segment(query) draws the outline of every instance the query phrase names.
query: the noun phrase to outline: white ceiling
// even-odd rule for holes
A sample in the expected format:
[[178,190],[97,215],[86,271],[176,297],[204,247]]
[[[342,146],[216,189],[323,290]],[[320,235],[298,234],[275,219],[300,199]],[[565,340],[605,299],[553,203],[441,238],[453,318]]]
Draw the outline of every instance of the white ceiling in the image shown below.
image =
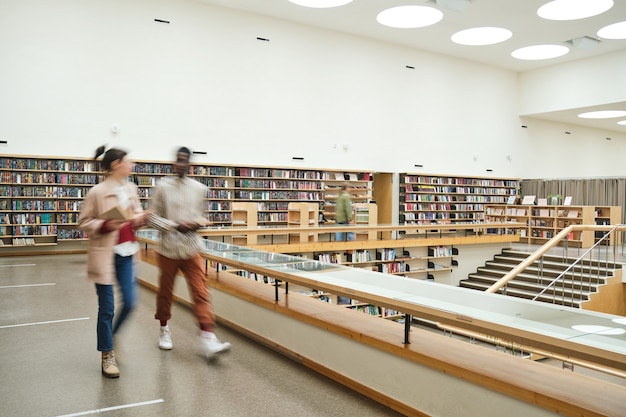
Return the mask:
[[[196,0],[204,3],[231,8],[297,23],[365,37],[418,49],[478,62],[518,72],[522,72],[543,67],[595,56],[626,49],[626,40],[602,40],[592,49],[575,48],[567,40],[587,36],[598,39],[596,32],[604,26],[626,20],[626,0],[615,0],[612,9],[598,16],[572,21],[550,21],[540,18],[535,11],[549,0],[472,0],[467,10],[462,13],[437,7],[434,0],[356,0],[342,7],[326,9],[307,8],[295,5],[287,0]],[[438,23],[430,27],[411,29],[394,29],[377,24],[376,17],[381,11],[391,7],[410,4],[430,6],[441,9],[445,17]],[[617,125],[615,119],[601,120],[576,118],[580,112],[599,110],[626,110],[626,101],[606,106],[588,107],[533,116],[549,120],[626,133],[626,126]],[[486,46],[463,46],[453,43],[450,39],[451,35],[461,30],[481,26],[494,26],[506,28],[513,32],[513,36],[508,40],[499,44]],[[540,61],[524,61],[513,58],[510,54],[515,49],[539,44],[560,44],[570,47],[570,52],[562,57]]]

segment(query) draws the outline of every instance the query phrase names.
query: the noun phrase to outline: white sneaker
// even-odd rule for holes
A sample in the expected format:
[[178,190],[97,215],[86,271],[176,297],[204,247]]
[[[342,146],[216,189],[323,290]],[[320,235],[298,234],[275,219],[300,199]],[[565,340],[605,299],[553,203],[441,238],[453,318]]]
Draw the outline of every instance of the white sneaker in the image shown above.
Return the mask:
[[160,328],[159,344],[159,348],[163,350],[170,350],[173,348],[173,344],[171,338],[171,334],[168,326],[165,326]]
[[203,335],[205,336],[200,336],[201,347],[204,353],[208,358],[216,354],[222,353],[227,351],[231,348],[231,344],[228,342],[223,342],[219,341],[214,333],[210,332]]

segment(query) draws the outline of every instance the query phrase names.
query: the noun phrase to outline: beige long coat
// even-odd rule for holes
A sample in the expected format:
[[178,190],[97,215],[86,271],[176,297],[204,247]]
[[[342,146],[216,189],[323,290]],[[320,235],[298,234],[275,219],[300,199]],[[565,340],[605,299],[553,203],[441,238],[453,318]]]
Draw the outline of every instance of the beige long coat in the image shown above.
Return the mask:
[[[118,183],[109,176],[106,180],[90,189],[85,199],[80,213],[78,222],[79,228],[85,231],[88,236],[88,263],[87,267],[88,277],[98,284],[111,285],[115,283],[115,275],[113,247],[118,241],[119,235],[117,231],[101,234],[100,230],[104,222],[99,217],[108,210],[118,205],[118,199],[115,189]],[[142,211],[138,196],[137,186],[132,183],[126,183],[132,211],[137,214]]]

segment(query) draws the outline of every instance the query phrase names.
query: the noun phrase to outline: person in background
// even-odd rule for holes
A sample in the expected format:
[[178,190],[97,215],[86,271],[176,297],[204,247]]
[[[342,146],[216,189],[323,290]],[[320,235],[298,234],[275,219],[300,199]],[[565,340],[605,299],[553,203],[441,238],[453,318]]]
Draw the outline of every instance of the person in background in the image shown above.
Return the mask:
[[[86,232],[88,237],[87,270],[88,277],[94,281],[98,300],[97,339],[97,350],[102,352],[101,366],[103,375],[112,378],[119,377],[119,371],[114,354],[113,337],[124,323],[134,307],[136,299],[136,283],[134,273],[134,256],[138,251],[139,247],[136,241],[134,231],[144,225],[146,214],[142,209],[138,197],[137,185],[127,181],[127,177],[132,173],[133,162],[129,160],[125,151],[115,148],[105,151],[105,147],[101,146],[96,151],[94,162],[104,153],[100,168],[107,172],[106,180],[90,189],[84,201],[78,220],[79,227]],[[115,303],[113,286],[116,281],[122,295],[122,307],[113,325]],[[124,218],[108,216],[112,209],[125,214]]]
[[[353,224],[353,213],[350,192],[353,190],[349,183],[344,183],[341,188],[341,192],[336,201],[336,225],[344,225]],[[355,240],[355,236],[354,232],[336,232],[335,235],[336,241],[344,241],[344,239],[348,241]]]
[[171,318],[171,308],[174,282],[179,269],[185,277],[193,302],[193,311],[200,328],[200,347],[207,357],[230,350],[231,343],[219,341],[214,332],[215,322],[212,308],[209,298],[210,294],[206,284],[203,260],[200,254],[203,249],[203,241],[196,231],[205,224],[204,206],[209,190],[205,185],[188,177],[191,151],[183,146],[176,152],[176,160],[173,165],[174,176],[165,177],[158,184],[153,196],[148,224],[161,232],[158,262],[160,271],[159,278],[159,289],[157,297],[155,318],[160,321],[159,349],[170,350],[173,346],[168,322]]

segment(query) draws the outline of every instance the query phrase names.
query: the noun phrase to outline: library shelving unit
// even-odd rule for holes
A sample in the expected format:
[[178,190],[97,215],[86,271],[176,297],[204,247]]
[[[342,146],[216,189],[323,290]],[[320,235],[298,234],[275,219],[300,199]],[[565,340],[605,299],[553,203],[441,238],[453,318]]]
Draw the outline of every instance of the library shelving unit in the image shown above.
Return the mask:
[[[549,240],[569,225],[588,225],[595,224],[595,206],[562,206],[548,205],[544,206],[530,205],[515,205],[499,206],[486,205],[485,210],[486,220],[497,222],[515,222],[526,223],[527,227],[520,229],[520,241],[532,244],[543,244]],[[568,236],[568,245],[584,248],[592,246],[594,242],[594,235],[592,231],[577,231]],[[488,229],[488,233],[508,233],[507,229]]]
[[404,319],[404,314],[392,309],[373,305],[374,304],[365,303],[358,300],[340,296],[330,293],[313,289],[304,289],[297,292],[303,295],[318,299],[318,300],[343,307],[355,311],[367,314],[372,316],[376,316],[390,320],[399,321]]
[[[288,203],[288,225],[296,227],[317,227],[318,225],[319,203],[294,202]],[[306,232],[292,233],[289,234],[289,242],[292,243],[313,242],[317,242],[317,234],[312,233]]]
[[[22,155],[0,155],[0,245],[7,246],[38,245],[50,245],[65,241],[78,241],[86,239],[84,233],[78,229],[77,222],[82,201],[91,187],[104,178],[90,158]],[[351,172],[322,169],[309,169],[274,167],[249,167],[191,162],[188,176],[210,187],[209,194],[205,204],[206,217],[214,224],[228,226],[233,225],[234,203],[240,202],[256,204],[257,225],[274,226],[284,226],[288,224],[289,203],[313,203],[331,211],[341,183],[349,182],[353,188],[353,203],[369,203],[372,198],[373,176],[371,172]],[[144,208],[149,207],[150,199],[159,180],[168,175],[173,175],[172,162],[148,160],[136,160],[133,173],[129,180],[137,184],[141,203]],[[319,223],[319,215],[314,222]]]
[[458,254],[458,248],[451,246],[428,246],[425,254],[423,247],[419,248],[403,249],[401,254],[396,256],[395,249],[391,252],[386,252],[377,253],[377,258],[389,260],[393,260],[394,262],[378,265],[379,272],[405,276],[417,279],[423,279],[431,281],[435,281],[435,276],[440,273],[452,271],[454,267],[458,266],[458,261],[453,258]]
[[452,224],[457,222],[470,223],[478,223],[484,221],[484,204],[505,204],[510,196],[518,195],[519,191],[520,179],[506,178],[471,177],[433,175],[424,174],[400,173],[400,201],[399,206],[400,224]]
[[[243,202],[232,202],[232,228],[238,228],[257,227],[258,214],[257,211],[257,203]],[[232,238],[232,244],[244,246],[257,244],[257,234],[247,234],[243,233],[240,235],[234,235]]]
[[[595,206],[594,214],[595,220],[595,224],[600,225],[614,225],[621,224],[622,212],[622,206]],[[609,239],[602,242],[605,245],[613,245],[621,243],[621,233],[611,235]],[[596,242],[602,238],[603,234],[602,232],[595,232],[595,239]]]
[[25,246],[46,246],[55,245],[62,240],[84,240],[84,233],[77,228],[77,220],[82,201],[88,191],[98,180],[99,174],[94,171],[92,163],[85,159],[51,157],[47,158],[15,157],[0,156],[0,185],[2,192],[0,199],[0,241],[2,246],[20,247]]
[[234,196],[236,201],[246,201],[258,203],[258,225],[288,225],[288,219],[289,203],[294,202],[309,202],[318,204],[323,200],[322,187],[322,171],[314,170],[279,168],[265,168],[255,167],[253,168],[235,168],[235,185]]
[[341,192],[341,187],[345,184],[349,184],[352,189],[351,196],[352,204],[367,203],[371,202],[373,193],[373,173],[369,172],[329,171],[323,171],[323,205],[321,209],[326,223],[331,224],[335,222],[336,210],[335,202]]
[[[377,225],[378,212],[376,203],[354,203],[353,205],[355,225],[368,225],[373,226]],[[376,240],[376,231],[370,231],[368,232],[355,232],[355,240]]]

